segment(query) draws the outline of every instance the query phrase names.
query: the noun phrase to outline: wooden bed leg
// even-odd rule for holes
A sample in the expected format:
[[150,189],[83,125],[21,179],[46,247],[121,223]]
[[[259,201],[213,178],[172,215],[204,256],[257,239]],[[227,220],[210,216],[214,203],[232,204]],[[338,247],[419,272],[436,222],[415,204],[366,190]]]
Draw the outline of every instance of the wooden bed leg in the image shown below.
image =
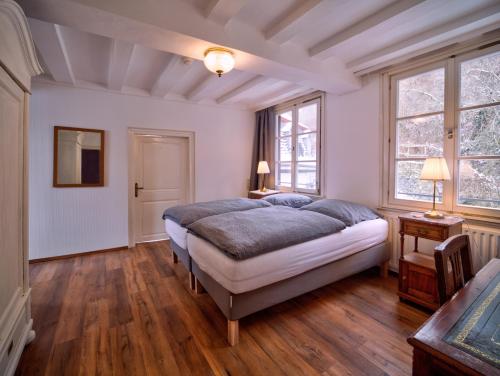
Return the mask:
[[227,321],[228,325],[228,342],[230,346],[234,346],[238,344],[239,342],[239,321],[237,320],[229,320]]
[[173,251],[172,252],[172,262],[175,264],[179,263],[178,262],[178,258],[177,254]]
[[190,290],[194,291],[195,289],[195,277],[193,273],[191,272],[189,272],[189,284]]
[[195,290],[196,294],[201,294],[205,292],[205,290],[204,288],[198,279],[195,276]]
[[381,264],[380,265],[380,276],[384,278],[386,278],[388,277],[389,261],[387,261]]

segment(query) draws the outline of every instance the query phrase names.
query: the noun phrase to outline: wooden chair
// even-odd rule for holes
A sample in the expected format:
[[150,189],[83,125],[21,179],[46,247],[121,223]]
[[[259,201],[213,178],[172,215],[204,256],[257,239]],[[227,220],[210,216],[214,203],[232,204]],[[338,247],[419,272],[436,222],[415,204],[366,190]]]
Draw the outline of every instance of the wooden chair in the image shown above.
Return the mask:
[[474,276],[471,252],[470,244],[468,235],[461,235],[452,236],[435,248],[434,256],[437,275],[438,293],[441,306],[447,301],[470,280]]

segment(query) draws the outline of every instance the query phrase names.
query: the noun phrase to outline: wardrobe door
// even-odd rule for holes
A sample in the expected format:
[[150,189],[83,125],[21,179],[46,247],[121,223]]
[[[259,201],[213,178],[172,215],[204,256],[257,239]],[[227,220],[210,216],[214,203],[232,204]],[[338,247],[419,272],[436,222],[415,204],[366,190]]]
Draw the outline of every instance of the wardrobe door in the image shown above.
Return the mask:
[[17,317],[19,308],[22,304],[24,292],[23,283],[24,276],[23,223],[23,139],[24,93],[19,87],[1,67],[0,70],[0,274],[1,278],[0,289],[0,338],[4,340]]

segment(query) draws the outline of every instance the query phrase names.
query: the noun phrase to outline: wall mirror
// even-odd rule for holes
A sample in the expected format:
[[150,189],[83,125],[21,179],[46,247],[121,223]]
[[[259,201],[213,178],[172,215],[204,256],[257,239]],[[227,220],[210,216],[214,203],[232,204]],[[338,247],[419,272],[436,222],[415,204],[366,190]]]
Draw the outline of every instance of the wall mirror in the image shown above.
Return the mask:
[[104,130],[78,128],[54,126],[54,166],[53,187],[92,187],[104,185]]

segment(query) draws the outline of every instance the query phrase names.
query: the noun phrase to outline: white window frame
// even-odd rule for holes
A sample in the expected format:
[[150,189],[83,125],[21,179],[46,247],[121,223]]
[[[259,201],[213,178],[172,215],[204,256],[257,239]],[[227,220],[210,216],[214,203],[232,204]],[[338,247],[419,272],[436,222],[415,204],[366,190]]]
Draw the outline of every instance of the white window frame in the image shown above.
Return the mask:
[[476,159],[493,159],[491,160],[500,159],[499,157],[460,157],[460,112],[466,110],[489,107],[500,105],[500,101],[495,102],[488,104],[460,107],[460,91],[461,83],[460,66],[462,62],[474,59],[486,55],[497,52],[500,52],[500,44],[489,48],[474,51],[460,55],[455,58],[454,77],[454,81],[456,84],[456,90],[454,90],[455,98],[454,96],[453,107],[454,123],[456,124],[456,128],[454,166],[454,170],[457,173],[453,175],[454,188],[455,186],[456,192],[453,201],[453,211],[459,213],[478,215],[483,215],[496,217],[500,217],[500,209],[491,209],[471,206],[458,203],[459,175],[459,160]]
[[[323,153],[324,131],[323,127],[324,121],[324,93],[315,93],[289,101],[275,107],[276,116],[275,127],[275,173],[276,189],[285,192],[290,192],[303,193],[316,196],[320,196],[324,190],[324,183],[322,177],[324,176]],[[296,187],[296,174],[297,164],[301,162],[312,162],[310,161],[298,161],[296,151],[298,136],[305,133],[297,133],[298,109],[312,104],[316,102],[318,110],[316,131],[311,133],[316,133],[316,161],[317,165],[316,174],[316,189],[308,189]],[[282,162],[291,164],[291,187],[279,186],[279,164],[281,163],[279,159],[279,123],[278,121],[279,115],[288,111],[292,112],[292,131],[291,135],[292,145],[292,154],[291,161]]]
[[[381,74],[381,94],[382,126],[384,137],[384,142],[382,147],[383,181],[381,196],[381,207],[408,210],[429,210],[432,206],[432,202],[399,199],[395,198],[396,178],[395,174],[397,137],[396,120],[397,112],[397,81],[409,77],[443,67],[445,71],[444,136],[443,145],[443,156],[446,160],[452,177],[450,181],[443,182],[443,203],[436,203],[436,209],[466,216],[483,216],[500,218],[500,210],[462,205],[458,204],[459,160],[465,158],[459,158],[460,146],[459,130],[460,112],[459,104],[460,96],[460,63],[472,59],[500,51],[500,46],[496,45],[491,47],[464,53],[459,55],[408,68],[401,66]],[[496,105],[496,104],[469,106],[473,108],[478,108]]]

